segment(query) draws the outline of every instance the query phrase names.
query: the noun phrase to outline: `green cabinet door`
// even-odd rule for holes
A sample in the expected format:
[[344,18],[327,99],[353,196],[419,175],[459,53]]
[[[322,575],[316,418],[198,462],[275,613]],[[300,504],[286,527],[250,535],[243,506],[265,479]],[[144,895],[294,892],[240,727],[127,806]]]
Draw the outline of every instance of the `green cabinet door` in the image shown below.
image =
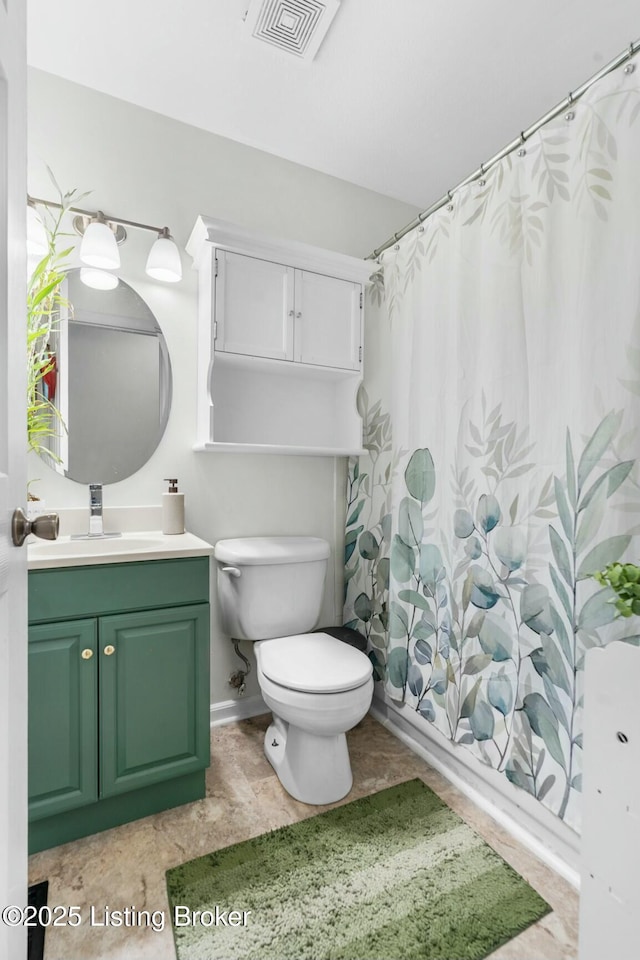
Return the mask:
[[28,662],[29,703],[28,708],[28,736],[29,818],[33,821],[96,801],[98,795],[97,776],[97,620],[87,619],[29,627]]
[[101,712],[100,743],[100,792],[102,797],[109,797],[203,769],[209,764],[209,604],[198,604],[172,608],[103,617],[99,621],[100,696]]

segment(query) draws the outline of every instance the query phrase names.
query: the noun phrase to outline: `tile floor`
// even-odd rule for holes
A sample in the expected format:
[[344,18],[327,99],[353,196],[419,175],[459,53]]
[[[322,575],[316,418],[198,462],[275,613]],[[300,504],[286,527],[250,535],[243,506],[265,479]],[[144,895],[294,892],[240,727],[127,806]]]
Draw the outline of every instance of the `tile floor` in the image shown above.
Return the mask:
[[[164,910],[168,918],[165,878],[166,869],[203,854],[313,815],[327,807],[313,807],[295,801],[284,791],[263,754],[262,741],[269,717],[265,716],[212,729],[211,744],[212,763],[208,773],[208,794],[206,798],[30,857],[29,883],[49,879],[49,905],[80,905],[84,919],[89,915],[89,906],[119,908],[132,905],[139,910]],[[491,960],[568,960],[577,956],[578,895],[572,887],[528,852],[493,821],[370,716],[348,734],[355,786],[342,803],[418,776],[438,794],[547,899],[554,911],[493,954]],[[148,928],[91,927],[86,919],[80,927],[48,929],[45,939],[45,960],[175,960],[172,932],[169,923],[161,933]]]

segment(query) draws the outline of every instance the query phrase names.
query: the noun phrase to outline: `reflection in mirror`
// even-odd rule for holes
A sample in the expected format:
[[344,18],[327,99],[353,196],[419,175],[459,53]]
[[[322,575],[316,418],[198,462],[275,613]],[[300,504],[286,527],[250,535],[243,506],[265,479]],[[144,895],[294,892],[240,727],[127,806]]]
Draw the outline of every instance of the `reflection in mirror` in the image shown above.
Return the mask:
[[155,450],[165,430],[171,403],[171,369],[166,343],[156,319],[142,298],[122,279],[114,290],[98,290],[88,287],[80,281],[80,269],[68,271],[66,298],[73,307],[72,315],[58,324],[52,346],[57,362],[57,380],[54,384],[55,395],[50,397],[58,408],[68,430],[50,443],[50,448],[61,463],[48,462],[57,471],[78,482],[111,483],[125,479],[143,466]]

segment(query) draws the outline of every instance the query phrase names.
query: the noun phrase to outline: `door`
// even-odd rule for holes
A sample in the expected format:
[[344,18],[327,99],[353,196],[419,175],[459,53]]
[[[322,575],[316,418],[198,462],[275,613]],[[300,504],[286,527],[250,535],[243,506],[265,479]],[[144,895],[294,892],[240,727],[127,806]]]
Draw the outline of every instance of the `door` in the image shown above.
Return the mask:
[[218,250],[216,254],[217,272],[215,280],[215,313],[216,331],[215,350],[220,351],[283,360],[293,360],[294,269],[281,264]]
[[[15,549],[10,542],[10,520],[14,508],[26,501],[26,428],[25,424],[26,366],[25,300],[26,278],[25,247],[26,155],[26,54],[25,3],[3,0],[0,4],[0,905],[26,905],[27,892],[27,689],[26,550]],[[0,924],[0,957],[22,957],[26,955],[26,930]]]
[[173,608],[104,617],[99,620],[100,680],[100,794],[104,798],[204,769],[209,763],[209,604]]
[[584,739],[583,770],[579,957],[583,960],[598,960],[608,957],[624,960],[638,955],[638,913],[640,909],[640,830],[639,826],[640,796],[640,722],[637,705],[637,693],[640,682],[640,649],[627,643],[613,642],[602,648],[588,650],[585,658],[583,733]]
[[60,813],[96,801],[98,797],[97,712],[97,619],[88,619],[33,626],[29,629],[28,659],[29,715],[28,731],[29,751],[29,819],[34,820]]
[[361,284],[347,281],[306,271],[297,270],[295,278],[295,310],[294,355],[296,361],[332,367],[359,370],[361,361]]

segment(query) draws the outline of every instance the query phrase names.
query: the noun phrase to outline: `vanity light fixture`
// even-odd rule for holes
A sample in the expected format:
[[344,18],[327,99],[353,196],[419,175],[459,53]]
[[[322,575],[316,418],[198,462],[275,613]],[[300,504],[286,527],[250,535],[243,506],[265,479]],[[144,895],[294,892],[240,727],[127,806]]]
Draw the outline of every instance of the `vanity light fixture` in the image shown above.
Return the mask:
[[[97,289],[114,289],[118,283],[118,278],[107,272],[120,268],[120,256],[118,248],[127,238],[125,226],[154,232],[157,236],[148,256],[145,272],[154,279],[166,282],[176,282],[182,279],[182,269],[180,252],[167,227],[160,227],[106,215],[101,211],[94,212],[70,206],[69,211],[77,215],[73,218],[73,227],[82,238],[79,252],[80,260],[89,266],[81,269],[81,278],[84,283]],[[27,196],[29,236],[36,236],[35,220],[39,221],[35,204],[61,209],[61,205],[56,202]],[[46,236],[40,222],[45,241]]]
[[155,279],[167,282],[176,282],[182,279],[182,271],[179,251],[167,227],[163,227],[150,251],[146,266],[146,273]]
[[74,229],[83,236],[79,252],[80,260],[91,267],[108,270],[120,268],[120,255],[117,244],[115,228],[106,219],[101,210],[85,224],[86,217],[77,216],[74,220]]

